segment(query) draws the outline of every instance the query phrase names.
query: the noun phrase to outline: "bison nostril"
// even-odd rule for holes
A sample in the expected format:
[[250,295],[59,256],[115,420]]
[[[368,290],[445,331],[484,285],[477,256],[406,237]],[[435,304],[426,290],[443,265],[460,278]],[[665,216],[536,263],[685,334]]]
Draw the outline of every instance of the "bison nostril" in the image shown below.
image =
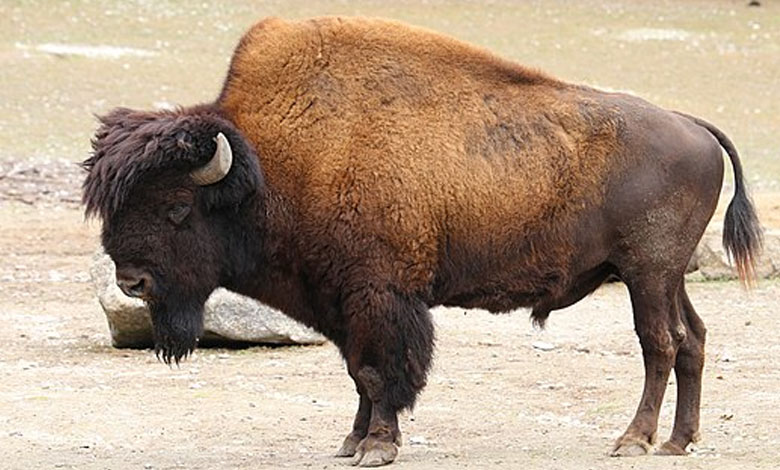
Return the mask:
[[140,296],[144,294],[145,290],[145,281],[142,279],[137,282],[137,283],[133,285],[128,287],[129,292],[136,295],[136,296]]
[[151,290],[151,277],[149,274],[142,272],[129,272],[126,271],[117,273],[117,285],[127,296],[141,298],[147,296]]

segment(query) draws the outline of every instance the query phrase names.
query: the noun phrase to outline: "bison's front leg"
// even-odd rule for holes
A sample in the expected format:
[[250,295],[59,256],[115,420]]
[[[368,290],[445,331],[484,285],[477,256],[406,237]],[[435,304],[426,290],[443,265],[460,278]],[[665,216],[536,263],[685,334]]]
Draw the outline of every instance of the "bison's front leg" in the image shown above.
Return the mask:
[[371,412],[367,435],[358,443],[352,464],[367,467],[381,466],[393,462],[397,456],[398,450],[402,443],[401,433],[398,426],[397,416],[399,409],[389,404],[384,392],[386,388],[385,380],[377,370],[369,366],[364,366],[360,371],[359,377],[362,383],[367,383],[370,388],[367,390],[372,403]]
[[340,449],[336,454],[336,457],[351,457],[355,455],[359,444],[366,436],[368,432],[371,416],[372,403],[364,391],[362,391],[356,377],[352,377],[355,379],[360,399],[358,410],[355,417],[353,425],[353,430],[346,437]]
[[[351,375],[356,380],[361,401],[352,432],[345,440],[339,455],[354,454],[353,464],[367,467],[385,465],[395,460],[401,441],[401,433],[398,427],[397,415],[400,411],[413,405],[417,395],[425,384],[433,348],[433,328],[427,306],[419,300],[392,292],[366,289],[349,296],[342,307],[348,326],[346,345],[343,349]],[[352,450],[354,440],[363,437]]]

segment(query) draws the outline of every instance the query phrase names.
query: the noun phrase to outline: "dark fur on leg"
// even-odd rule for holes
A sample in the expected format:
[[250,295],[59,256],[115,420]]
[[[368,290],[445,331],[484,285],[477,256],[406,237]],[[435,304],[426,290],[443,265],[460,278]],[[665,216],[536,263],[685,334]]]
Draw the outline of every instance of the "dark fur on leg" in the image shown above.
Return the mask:
[[[434,332],[430,314],[426,305],[420,300],[394,292],[383,292],[372,295],[368,298],[361,295],[360,300],[370,300],[369,306],[363,307],[362,312],[371,318],[363,318],[353,321],[357,331],[350,331],[349,360],[358,365],[358,378],[371,400],[375,403],[382,402],[387,408],[398,411],[412,407],[420,390],[425,386],[433,352]],[[366,329],[370,331],[358,331]]]

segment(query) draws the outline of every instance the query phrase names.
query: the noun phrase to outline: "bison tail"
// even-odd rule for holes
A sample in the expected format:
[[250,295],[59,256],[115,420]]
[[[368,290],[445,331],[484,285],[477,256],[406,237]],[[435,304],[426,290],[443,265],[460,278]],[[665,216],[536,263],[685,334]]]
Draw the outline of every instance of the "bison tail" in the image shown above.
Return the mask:
[[733,146],[728,147],[721,142],[731,159],[734,170],[735,193],[727,209],[724,222],[723,245],[729,257],[736,265],[740,280],[747,285],[752,285],[756,279],[756,262],[762,246],[762,230],[754,206],[747,193],[741,170],[741,165],[736,151]]
[[727,209],[724,222],[723,238],[722,242],[730,261],[736,264],[739,277],[743,284],[749,286],[755,283],[756,277],[756,263],[763,244],[762,230],[754,206],[747,192],[740,159],[735,147],[729,138],[719,129],[710,123],[698,118],[680,113],[706,129],[714,136],[729,156],[733,168],[735,189],[734,195]]

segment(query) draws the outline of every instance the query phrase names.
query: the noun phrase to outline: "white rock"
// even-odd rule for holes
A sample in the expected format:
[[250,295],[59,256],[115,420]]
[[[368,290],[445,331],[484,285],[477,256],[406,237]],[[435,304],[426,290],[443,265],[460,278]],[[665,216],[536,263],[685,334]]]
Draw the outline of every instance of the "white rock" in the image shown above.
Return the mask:
[[121,47],[102,45],[86,45],[74,44],[44,43],[32,47],[20,44],[16,44],[18,48],[27,49],[32,48],[36,51],[62,57],[69,56],[77,56],[102,59],[115,59],[126,56],[141,57],[153,57],[159,54],[155,51],[126,47]]
[[555,345],[551,343],[546,342],[542,341],[534,341],[531,346],[535,349],[543,351],[550,351],[555,349]]
[[617,37],[619,40],[631,42],[652,41],[685,41],[691,37],[691,33],[687,31],[678,29],[658,28],[638,28],[627,30],[621,33]]

